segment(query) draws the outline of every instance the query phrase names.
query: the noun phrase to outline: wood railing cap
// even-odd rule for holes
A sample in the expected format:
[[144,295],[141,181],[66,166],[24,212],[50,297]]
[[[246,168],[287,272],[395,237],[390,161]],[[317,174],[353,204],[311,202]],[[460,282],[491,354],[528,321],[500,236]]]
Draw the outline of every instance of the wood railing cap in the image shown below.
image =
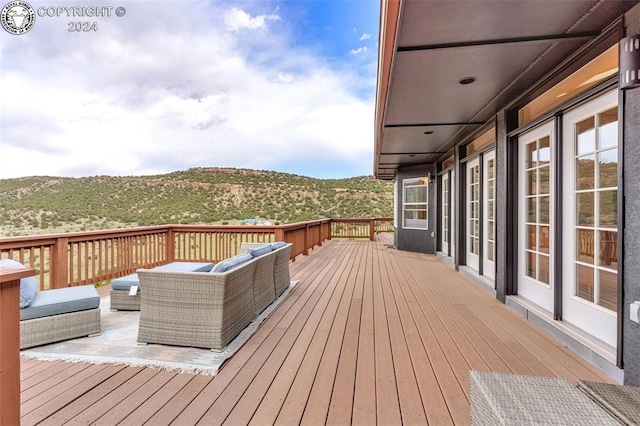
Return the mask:
[[0,284],[17,280],[35,275],[35,269],[31,268],[0,268]]

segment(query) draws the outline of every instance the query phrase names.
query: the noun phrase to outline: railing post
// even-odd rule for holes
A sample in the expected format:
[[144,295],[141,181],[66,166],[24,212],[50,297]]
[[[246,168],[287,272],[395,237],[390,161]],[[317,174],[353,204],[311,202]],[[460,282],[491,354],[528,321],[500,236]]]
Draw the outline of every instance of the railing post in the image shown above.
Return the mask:
[[275,241],[285,241],[284,238],[284,229],[282,228],[276,228],[274,234]]
[[307,256],[309,251],[308,249],[309,243],[308,245],[309,239],[309,226],[307,223],[305,226],[304,238],[304,242],[303,255]]
[[167,239],[166,244],[166,252],[165,257],[168,263],[175,262],[175,234],[173,228],[169,228],[167,232],[166,239]]
[[327,222],[326,223],[326,227],[328,228],[326,232],[327,240],[331,240],[332,238],[332,229],[333,219],[331,219]]
[[11,426],[20,424],[20,329],[19,322],[20,314],[19,307],[20,279],[35,275],[34,269],[0,269],[0,345],[1,349],[0,354],[0,426]]
[[65,237],[58,237],[56,241],[51,249],[49,263],[50,280],[49,285],[50,289],[66,287],[69,286],[69,251],[68,253],[69,245],[69,239]]
[[372,218],[368,221],[370,221],[369,226],[369,237],[370,241],[375,241],[375,220],[376,219]]

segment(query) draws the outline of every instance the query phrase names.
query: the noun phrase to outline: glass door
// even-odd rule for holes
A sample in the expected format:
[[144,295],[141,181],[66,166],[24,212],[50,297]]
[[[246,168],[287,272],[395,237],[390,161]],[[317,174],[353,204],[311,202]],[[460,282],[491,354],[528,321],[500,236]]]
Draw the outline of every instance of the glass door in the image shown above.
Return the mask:
[[564,222],[563,251],[565,255],[563,274],[563,320],[573,324],[615,348],[617,341],[618,255],[617,239],[618,223],[617,199],[618,195],[618,92],[615,90],[566,114],[563,121],[563,169],[565,173],[563,180],[563,218]]
[[466,231],[467,235],[466,240],[466,265],[478,271],[479,266],[480,232],[480,166],[478,158],[467,163],[467,186]]
[[495,279],[495,183],[495,151],[493,150],[484,154],[483,159],[483,192],[484,196],[483,205],[483,274],[490,279]]
[[518,185],[518,294],[548,311],[553,313],[553,254],[550,243],[553,239],[554,230],[551,212],[553,211],[553,165],[554,161],[552,148],[555,144],[554,123],[550,122],[519,136]]
[[450,228],[449,215],[449,174],[447,171],[442,177],[442,199],[441,197],[442,216],[441,248],[442,252],[447,255],[450,255],[449,248],[449,232]]
[[450,190],[451,194],[450,201],[451,199],[450,218],[451,233],[450,248],[450,254],[457,262],[457,257],[455,252],[456,248],[456,219],[457,215],[456,210],[457,203],[456,202],[456,171],[452,169],[450,177]]

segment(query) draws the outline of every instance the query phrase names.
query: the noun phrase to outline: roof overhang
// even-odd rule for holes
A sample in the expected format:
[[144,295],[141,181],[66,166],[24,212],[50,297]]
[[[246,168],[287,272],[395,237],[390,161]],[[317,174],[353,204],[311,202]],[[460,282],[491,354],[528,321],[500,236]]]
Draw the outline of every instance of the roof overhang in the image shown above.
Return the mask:
[[[381,0],[378,74],[376,103],[374,175],[381,179],[393,179],[399,168],[437,162],[456,145],[473,135],[499,111],[586,44],[600,36],[603,30],[640,1],[573,0],[569,1],[527,0],[499,1],[478,0],[470,1],[442,0]],[[476,78],[473,83],[464,85],[459,82],[468,77]]]

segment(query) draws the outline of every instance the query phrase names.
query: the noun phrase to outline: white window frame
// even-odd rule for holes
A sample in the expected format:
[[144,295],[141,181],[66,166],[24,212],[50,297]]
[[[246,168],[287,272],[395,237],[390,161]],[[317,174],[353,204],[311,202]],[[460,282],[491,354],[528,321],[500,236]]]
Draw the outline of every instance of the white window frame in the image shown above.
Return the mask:
[[[424,177],[408,179],[403,180],[403,196],[402,221],[403,229],[407,229],[428,230],[429,208],[428,210],[429,193],[428,189],[429,181],[429,176]],[[407,220],[405,215],[408,211],[414,211],[418,212],[423,211],[425,212],[424,227],[418,225],[414,223],[415,226],[407,226]],[[407,202],[407,187],[418,188],[423,188],[425,192],[425,202]],[[424,222],[422,219],[412,219],[416,221]],[[424,205],[424,209],[420,208],[415,208]],[[423,184],[416,185],[416,183],[421,183]],[[415,207],[410,210],[409,207]]]
[[399,227],[398,212],[398,180],[396,179],[394,183],[394,189],[393,194],[394,192],[393,206],[394,222],[394,226],[396,229]]

